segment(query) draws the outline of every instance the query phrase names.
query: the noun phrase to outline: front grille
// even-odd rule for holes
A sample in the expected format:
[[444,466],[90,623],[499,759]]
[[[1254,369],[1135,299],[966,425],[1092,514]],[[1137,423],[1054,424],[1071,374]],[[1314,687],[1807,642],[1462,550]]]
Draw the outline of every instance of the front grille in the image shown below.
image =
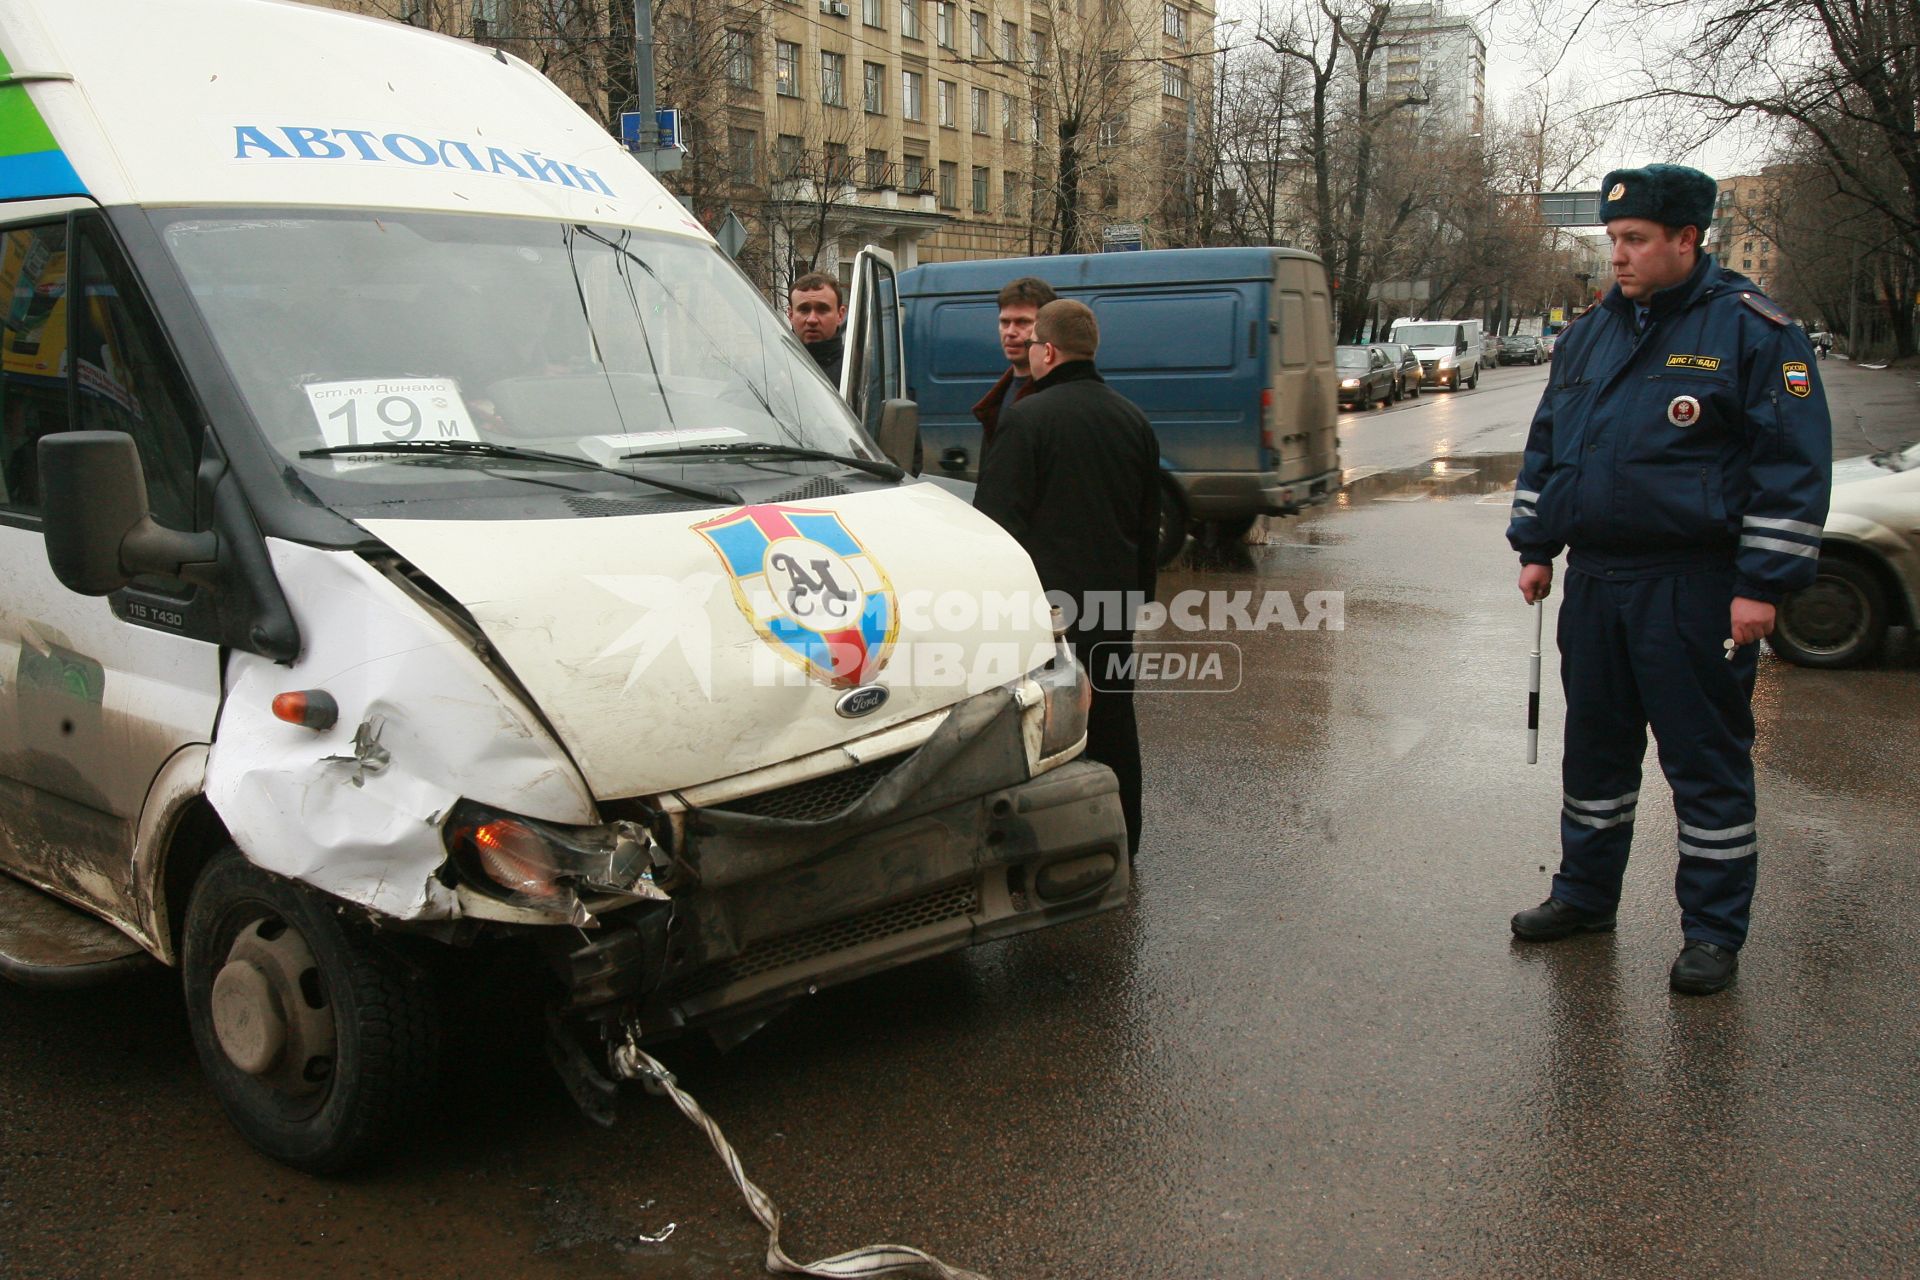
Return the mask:
[[787,936],[753,944],[736,957],[698,973],[676,988],[676,996],[683,999],[803,962],[974,914],[980,908],[977,887],[972,881],[953,885],[842,921],[825,924]]
[[730,813],[748,816],[796,821],[820,821],[837,815],[860,801],[886,776],[908,757],[900,755],[860,765],[819,778],[732,800],[709,807]]
[[578,496],[567,497],[566,503],[576,514],[588,517],[597,517],[668,513],[712,509],[716,504],[695,498],[687,498],[662,493],[657,497],[613,498]]
[[775,503],[790,502],[844,495],[851,491],[829,476],[815,476],[797,487],[768,500]]

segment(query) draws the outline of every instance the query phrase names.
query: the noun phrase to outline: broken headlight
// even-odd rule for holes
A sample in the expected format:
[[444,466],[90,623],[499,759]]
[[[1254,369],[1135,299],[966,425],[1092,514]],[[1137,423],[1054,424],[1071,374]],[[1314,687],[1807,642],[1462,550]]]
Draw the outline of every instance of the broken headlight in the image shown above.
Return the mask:
[[1033,672],[1031,677],[1039,686],[1042,696],[1043,727],[1039,754],[1043,759],[1058,755],[1079,743],[1086,733],[1093,688],[1085,671],[1077,662],[1072,649],[1065,639],[1056,637],[1054,655],[1046,665]]
[[572,826],[539,821],[464,800],[454,807],[442,831],[454,871],[462,882],[515,903],[547,908],[567,901],[576,894],[596,892],[664,896],[651,884],[652,842],[645,829],[629,821],[596,826]]

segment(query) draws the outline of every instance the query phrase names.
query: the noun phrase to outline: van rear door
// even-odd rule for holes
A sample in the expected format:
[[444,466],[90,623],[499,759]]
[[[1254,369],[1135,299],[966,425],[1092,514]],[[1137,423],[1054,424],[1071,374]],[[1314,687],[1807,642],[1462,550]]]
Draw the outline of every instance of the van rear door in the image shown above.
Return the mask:
[[1269,362],[1270,395],[1265,434],[1277,457],[1274,467],[1284,483],[1296,483],[1334,471],[1339,467],[1337,431],[1337,377],[1334,370],[1333,322],[1325,269],[1319,262],[1302,258],[1280,257],[1276,262],[1275,293]]

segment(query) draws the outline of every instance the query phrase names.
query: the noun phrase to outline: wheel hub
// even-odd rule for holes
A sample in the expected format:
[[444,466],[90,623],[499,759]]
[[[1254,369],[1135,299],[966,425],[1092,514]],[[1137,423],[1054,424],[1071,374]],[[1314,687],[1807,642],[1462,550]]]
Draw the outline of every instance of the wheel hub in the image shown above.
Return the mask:
[[335,1026],[313,954],[298,931],[275,919],[251,921],[235,938],[224,965],[214,979],[211,997],[213,1028],[222,1050],[235,1067],[271,1087],[292,1095],[311,1095],[323,1089],[331,1075],[335,1049]]
[[1865,613],[1865,605],[1858,592],[1846,583],[1823,577],[1811,587],[1795,594],[1789,606],[1786,622],[1794,639],[1810,650],[1832,651],[1848,644],[1861,626]]

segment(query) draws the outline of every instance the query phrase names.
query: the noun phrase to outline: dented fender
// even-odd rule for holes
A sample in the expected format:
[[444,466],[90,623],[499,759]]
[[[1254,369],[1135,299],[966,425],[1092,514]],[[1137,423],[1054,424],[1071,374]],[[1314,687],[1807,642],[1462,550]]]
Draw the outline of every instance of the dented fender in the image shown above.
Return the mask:
[[[467,636],[456,634],[360,556],[270,539],[269,550],[305,644],[290,666],[245,653],[230,654],[220,725],[206,763],[206,794],[241,849],[256,864],[383,915],[405,920],[444,919],[461,914],[457,897],[433,876],[446,858],[440,825],[462,797],[540,820],[568,824],[594,824],[597,810],[577,768],[534,713],[475,653]],[[321,732],[278,720],[270,709],[276,694],[315,689],[332,694],[340,711],[335,725]]]

